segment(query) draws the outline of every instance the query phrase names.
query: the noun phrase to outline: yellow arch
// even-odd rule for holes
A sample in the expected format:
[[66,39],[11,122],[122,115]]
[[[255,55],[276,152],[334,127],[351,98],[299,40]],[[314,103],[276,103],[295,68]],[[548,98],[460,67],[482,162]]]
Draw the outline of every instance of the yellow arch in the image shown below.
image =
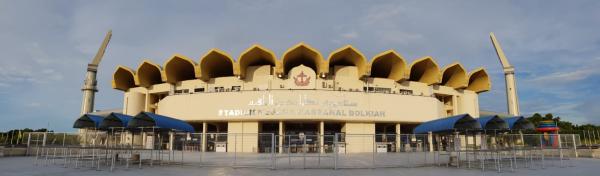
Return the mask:
[[312,47],[308,45],[301,42],[290,48],[285,52],[282,56],[281,64],[279,64],[278,73],[285,75],[294,67],[302,64],[313,69],[318,74],[325,74],[329,71],[324,63],[323,58],[319,51]]
[[152,85],[161,83],[163,82],[162,73],[162,69],[159,65],[152,62],[148,60],[144,60],[137,68],[136,74],[135,77],[135,83],[137,86],[148,87],[152,86]]
[[346,45],[346,46],[340,48],[334,51],[329,55],[327,63],[328,67],[332,67],[336,65],[351,66],[356,66],[358,70],[358,75],[357,75],[359,78],[363,76],[369,75],[368,70],[367,62],[365,57],[364,56],[361,52],[350,45]]
[[238,61],[239,74],[241,78],[245,77],[247,67],[251,66],[268,65],[275,66],[277,65],[277,61],[276,56],[273,51],[270,50],[259,45],[255,44],[250,47],[240,54]]
[[449,65],[448,65],[443,69],[442,74],[443,72],[442,80],[441,84],[445,86],[452,87],[456,89],[460,89],[465,88],[468,86],[468,80],[467,73],[463,66],[459,63],[454,63]]
[[234,68],[236,64],[229,54],[221,50],[217,49],[210,49],[205,55],[201,57],[200,63],[201,79],[207,81],[213,78],[220,77],[233,76],[237,74]]
[[129,68],[124,66],[119,65],[116,69],[113,74],[112,84],[112,88],[124,91],[126,91],[131,88],[136,86],[135,85],[135,81],[134,77],[135,73]]
[[396,81],[400,81],[408,79],[407,65],[405,59],[399,54],[393,50],[389,50],[378,54],[372,58],[370,65],[371,65],[370,74],[371,77],[375,77],[386,78],[391,79]]
[[199,68],[193,60],[189,58],[179,54],[175,54],[164,63],[163,81],[174,84],[181,81],[194,79],[199,78],[200,74]]
[[469,76],[469,80],[468,87],[465,89],[470,90],[479,93],[483,92],[488,91],[491,89],[491,82],[487,73],[484,68],[478,68],[470,73]]
[[410,71],[410,79],[408,80],[414,81],[421,82],[425,83],[429,85],[435,84],[439,84],[441,81],[441,75],[439,67],[437,63],[433,60],[431,56],[427,56],[416,60],[411,64]]

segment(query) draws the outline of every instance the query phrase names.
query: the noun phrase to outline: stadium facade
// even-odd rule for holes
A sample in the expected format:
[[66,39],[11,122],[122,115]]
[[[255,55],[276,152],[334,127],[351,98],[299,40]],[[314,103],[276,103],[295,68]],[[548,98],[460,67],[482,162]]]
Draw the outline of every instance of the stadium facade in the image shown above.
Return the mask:
[[[245,134],[273,133],[278,135],[278,146],[288,142],[284,135],[376,134],[394,134],[411,133],[415,126],[423,122],[460,114],[469,114],[474,117],[479,117],[478,94],[490,90],[491,85],[487,72],[483,68],[467,71],[459,62],[442,67],[431,57],[427,56],[409,62],[394,50],[387,50],[368,59],[357,49],[348,45],[331,52],[326,58],[316,49],[304,43],[300,43],[286,50],[279,58],[271,50],[256,44],[241,53],[237,59],[218,49],[212,49],[196,60],[176,53],[161,65],[148,60],[142,61],[136,69],[118,65],[113,75],[112,88],[124,91],[123,114],[134,116],[141,112],[150,112],[186,121],[203,134],[212,133]],[[238,152],[258,152],[262,141],[255,135],[242,135],[237,142],[229,141],[228,150],[235,147]],[[345,140],[346,152],[373,151],[373,139],[357,139]],[[202,150],[214,150],[214,144],[207,144],[205,136],[202,142]],[[324,138],[318,138],[318,145],[324,146]]]

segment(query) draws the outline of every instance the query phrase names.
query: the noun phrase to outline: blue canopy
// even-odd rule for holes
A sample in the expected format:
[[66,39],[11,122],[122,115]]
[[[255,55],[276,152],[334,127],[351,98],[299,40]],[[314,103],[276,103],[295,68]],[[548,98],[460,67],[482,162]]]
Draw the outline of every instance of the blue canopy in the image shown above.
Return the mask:
[[416,127],[413,131],[413,133],[426,133],[430,132],[437,133],[447,132],[451,132],[455,130],[461,130],[474,129],[476,130],[481,129],[481,125],[473,118],[468,114],[463,114],[459,115],[453,116],[438,119],[422,123]]
[[156,114],[149,112],[141,112],[129,121],[127,127],[132,128],[149,127],[153,127],[161,129],[181,131],[188,132],[193,132],[195,131],[193,127],[185,121],[169,117]]
[[104,118],[104,117],[98,115],[88,114],[84,114],[74,122],[73,128],[99,128],[99,125]]
[[535,129],[534,125],[522,116],[516,116],[512,117],[504,118],[504,119],[507,123],[510,129],[515,130],[533,130]]
[[114,113],[111,113],[100,123],[99,128],[104,129],[118,127],[127,127],[128,122],[134,117],[128,115],[112,112]]
[[509,129],[508,125],[505,120],[504,120],[497,115],[491,115],[489,116],[484,116],[477,118],[477,120],[480,124],[483,129],[488,130],[504,130]]

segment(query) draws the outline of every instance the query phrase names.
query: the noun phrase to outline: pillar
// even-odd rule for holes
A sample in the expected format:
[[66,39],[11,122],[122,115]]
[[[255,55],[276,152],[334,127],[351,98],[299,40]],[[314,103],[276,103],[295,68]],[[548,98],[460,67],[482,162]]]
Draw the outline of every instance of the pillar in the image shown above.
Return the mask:
[[146,142],[147,144],[146,140],[147,142],[147,133],[142,131],[142,139],[141,143],[142,149],[147,149]]
[[324,126],[324,121],[320,121],[319,124],[319,143],[320,147],[319,151],[322,153],[324,153],[324,129],[325,131]]
[[396,138],[395,142],[396,152],[400,152],[401,146],[401,124],[399,123],[398,122],[395,126]]
[[578,159],[578,153],[577,148],[576,139],[574,134],[570,135],[572,136],[573,146],[576,159],[577,157]]
[[284,125],[283,121],[279,121],[279,134],[278,132],[279,136],[279,142],[278,140],[279,149],[279,153],[283,153],[283,147],[285,136],[284,129]]
[[481,140],[481,144],[480,147],[482,150],[486,150],[488,148],[487,145],[487,134],[483,133],[485,134],[481,134],[480,136]]
[[169,132],[169,150],[172,151],[173,151],[174,143],[175,137],[174,139],[174,134],[173,132]]
[[428,148],[429,152],[433,152],[433,134],[430,130],[430,132],[428,132],[428,137],[427,135],[428,139]]
[[149,112],[150,106],[149,108],[150,104],[149,106],[150,101],[150,97],[149,90],[147,89],[145,89],[145,94],[146,92],[145,97],[144,110],[145,112]]
[[[46,146],[47,134],[47,132],[44,132],[43,135],[42,146]],[[11,138],[11,142],[12,144],[12,140]]]
[[285,130],[282,128],[284,128],[283,121],[279,121],[279,153],[283,153],[283,141],[285,138]]
[[202,127],[202,135],[201,139],[202,137],[201,147],[202,147],[201,151],[204,152],[206,151],[206,146],[207,140],[206,138],[207,134],[206,136],[207,130],[207,123],[205,122],[203,122]]

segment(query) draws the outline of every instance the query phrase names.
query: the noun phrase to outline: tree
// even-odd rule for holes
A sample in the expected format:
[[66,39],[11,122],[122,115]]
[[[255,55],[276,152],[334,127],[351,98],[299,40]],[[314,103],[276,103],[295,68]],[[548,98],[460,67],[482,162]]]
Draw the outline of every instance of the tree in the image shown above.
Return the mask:
[[544,116],[544,120],[553,120],[553,118],[554,118],[552,113],[548,113]]

